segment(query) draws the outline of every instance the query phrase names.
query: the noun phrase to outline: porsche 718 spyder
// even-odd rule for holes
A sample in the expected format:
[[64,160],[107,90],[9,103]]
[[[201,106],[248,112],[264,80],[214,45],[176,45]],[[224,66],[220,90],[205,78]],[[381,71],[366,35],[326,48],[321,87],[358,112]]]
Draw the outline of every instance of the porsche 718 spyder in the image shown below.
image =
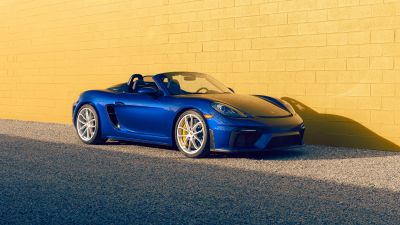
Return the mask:
[[298,115],[290,104],[280,99],[261,95],[245,95],[235,94],[233,90],[225,86],[207,74],[188,72],[170,72],[149,76],[143,76],[139,74],[132,75],[127,83],[123,83],[104,90],[92,90],[82,93],[73,106],[73,123],[80,139],[87,144],[101,144],[108,140],[131,141],[136,142],[175,146],[184,154],[189,157],[206,157],[210,151],[231,152],[261,151],[276,148],[302,145],[305,128],[302,118]]

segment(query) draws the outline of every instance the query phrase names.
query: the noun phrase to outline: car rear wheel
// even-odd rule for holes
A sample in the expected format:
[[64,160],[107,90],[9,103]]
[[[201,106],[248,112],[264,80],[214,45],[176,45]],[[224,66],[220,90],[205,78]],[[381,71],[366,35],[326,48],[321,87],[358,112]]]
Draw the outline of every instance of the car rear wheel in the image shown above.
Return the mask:
[[207,125],[202,115],[198,111],[194,110],[188,110],[181,114],[176,123],[175,128],[175,138],[176,144],[179,150],[184,153],[187,157],[196,158],[206,157],[210,152],[208,140],[208,130]]
[[99,121],[98,116],[96,111],[91,105],[87,104],[85,104],[79,109],[76,120],[76,130],[81,141],[87,144],[100,144],[105,142],[105,140],[101,138],[101,136],[99,130]]

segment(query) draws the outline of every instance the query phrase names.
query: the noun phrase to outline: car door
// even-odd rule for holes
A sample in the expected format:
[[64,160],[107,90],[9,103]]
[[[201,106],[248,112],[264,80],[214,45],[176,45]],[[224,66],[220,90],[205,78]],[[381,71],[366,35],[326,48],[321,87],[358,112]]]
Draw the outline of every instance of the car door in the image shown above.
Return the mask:
[[174,114],[170,108],[168,101],[164,101],[166,97],[147,94],[133,93],[121,93],[115,103],[115,111],[117,119],[118,119],[121,131],[128,132],[136,138],[142,139],[148,136],[151,140],[151,136],[162,137],[171,137],[171,126]]

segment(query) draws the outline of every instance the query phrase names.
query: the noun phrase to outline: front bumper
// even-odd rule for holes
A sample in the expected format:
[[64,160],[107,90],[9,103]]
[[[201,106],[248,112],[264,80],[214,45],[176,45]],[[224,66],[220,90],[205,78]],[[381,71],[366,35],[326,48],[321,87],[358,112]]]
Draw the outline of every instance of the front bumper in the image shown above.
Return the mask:
[[210,136],[210,147],[212,151],[227,152],[237,152],[260,151],[277,148],[286,148],[303,145],[303,140],[305,129],[302,119],[298,116],[292,116],[294,117],[282,118],[270,118],[235,121],[228,121],[231,123],[221,125],[221,123],[211,125],[209,130]]

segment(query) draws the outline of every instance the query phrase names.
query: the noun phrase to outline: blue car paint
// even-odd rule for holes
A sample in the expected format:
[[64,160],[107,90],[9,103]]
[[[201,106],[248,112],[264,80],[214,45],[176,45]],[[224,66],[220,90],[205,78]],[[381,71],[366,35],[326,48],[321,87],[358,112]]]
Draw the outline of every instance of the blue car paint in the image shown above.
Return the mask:
[[[212,115],[212,118],[205,119],[210,132],[210,146],[212,150],[219,151],[255,151],[264,150],[273,137],[291,135],[298,135],[301,139],[301,145],[304,132],[304,125],[302,120],[299,115],[290,113],[289,111],[280,100],[266,96],[254,96],[253,98],[262,99],[265,103],[266,107],[275,107],[273,111],[279,111],[281,116],[266,116],[250,115],[246,118],[230,118],[223,115],[216,111],[211,105],[214,102],[222,102],[227,104],[236,103],[241,103],[240,99],[247,100],[252,98],[232,93],[212,95],[208,94],[171,95],[163,85],[161,81],[162,76],[156,75],[153,79],[161,91],[160,95],[155,95],[132,93],[118,93],[107,90],[97,90],[87,91],[83,93],[73,107],[73,120],[74,126],[79,108],[85,104],[91,104],[96,110],[99,118],[100,130],[100,134],[103,138],[158,144],[172,146],[174,145],[174,135],[175,123],[180,114],[189,109],[193,109],[197,110],[204,115]],[[232,135],[236,132],[258,132],[260,135],[255,144],[251,147],[242,148],[232,146]],[[107,106],[113,106],[120,127],[116,127],[111,121]],[[248,111],[257,112],[258,105],[247,105],[242,102],[240,110],[245,112]]]

